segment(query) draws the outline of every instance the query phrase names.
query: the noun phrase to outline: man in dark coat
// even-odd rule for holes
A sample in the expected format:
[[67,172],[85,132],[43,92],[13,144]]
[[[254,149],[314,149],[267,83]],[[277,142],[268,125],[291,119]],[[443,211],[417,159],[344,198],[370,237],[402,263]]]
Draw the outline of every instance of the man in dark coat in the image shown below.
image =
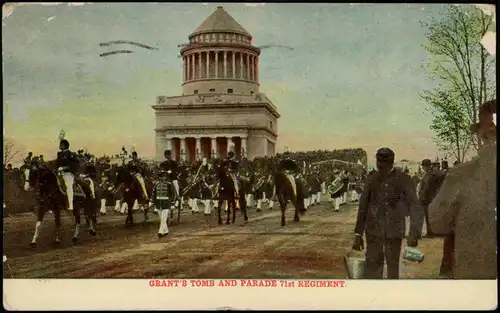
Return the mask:
[[419,191],[419,199],[420,203],[423,208],[425,217],[425,221],[427,228],[427,236],[433,236],[432,231],[429,226],[428,213],[428,207],[431,202],[438,192],[443,182],[445,177],[445,173],[438,168],[436,164],[432,164],[431,160],[427,159],[424,159],[421,164],[425,174],[422,179]]
[[416,247],[420,238],[423,213],[414,190],[411,186],[412,182],[410,177],[399,170],[393,169],[395,154],[390,148],[382,148],[377,151],[376,157],[377,163],[377,170],[369,175],[361,196],[355,229],[354,250],[361,250],[364,246],[362,233],[366,233],[366,250],[365,279],[381,279],[383,275],[384,259],[387,263],[387,278],[392,279],[399,279],[399,267],[402,239],[405,233],[405,217],[408,211],[410,212],[410,232],[406,242],[409,247]]
[[178,179],[179,173],[179,167],[176,161],[172,159],[172,155],[171,150],[165,150],[164,152],[164,156],[166,160],[161,163],[159,167],[160,167],[160,171],[162,171],[164,175],[168,175],[167,176],[173,184],[178,197],[180,196],[180,192]]

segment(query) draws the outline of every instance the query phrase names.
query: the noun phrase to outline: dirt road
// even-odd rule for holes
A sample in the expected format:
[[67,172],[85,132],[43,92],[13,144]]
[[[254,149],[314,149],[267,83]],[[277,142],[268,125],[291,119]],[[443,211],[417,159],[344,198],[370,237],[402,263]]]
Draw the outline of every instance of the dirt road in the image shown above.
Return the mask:
[[[265,206],[262,212],[256,212],[255,207],[249,210],[249,224],[242,226],[242,218],[238,211],[236,225],[215,226],[213,217],[206,217],[201,213],[194,216],[184,208],[180,225],[171,227],[169,237],[157,239],[158,217],[152,213],[148,222],[143,222],[142,213],[135,213],[137,225],[126,230],[123,225],[125,217],[114,213],[99,217],[98,234],[94,237],[82,231],[78,244],[72,244],[73,225],[69,216],[63,217],[62,244],[56,247],[51,246],[52,216],[48,215],[43,225],[42,233],[36,248],[28,247],[33,234],[35,219],[34,215],[21,216],[4,219],[4,253],[8,258],[11,275],[15,278],[110,278],[114,277],[129,278],[326,278],[346,278],[342,258],[350,249],[357,208],[356,204],[342,205],[340,212],[334,212],[328,204],[312,207],[299,223],[293,223],[293,205],[287,211],[287,226],[280,227],[279,209],[268,210]],[[437,278],[442,250],[442,239],[423,239],[419,246],[426,256],[425,262],[418,264],[403,261],[403,277],[408,278]],[[8,271],[5,276],[10,276]]]

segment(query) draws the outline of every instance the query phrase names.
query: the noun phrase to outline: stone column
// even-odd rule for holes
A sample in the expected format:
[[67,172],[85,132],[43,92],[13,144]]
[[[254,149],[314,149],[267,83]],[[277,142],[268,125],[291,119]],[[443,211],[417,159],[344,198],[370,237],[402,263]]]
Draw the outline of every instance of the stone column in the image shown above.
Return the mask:
[[187,81],[186,80],[186,59],[183,55],[183,82]]
[[232,78],[234,79],[236,78],[235,67],[236,69],[235,65],[236,67],[235,57],[235,53],[236,52],[232,51]]
[[250,80],[253,81],[254,81],[254,56],[251,56],[250,61]]
[[210,51],[207,51],[206,54],[206,73],[205,78],[210,78],[210,68],[209,64],[210,56]]
[[243,53],[240,52],[239,54],[240,56],[240,77],[238,78],[242,79],[244,78],[243,75]]
[[202,158],[201,143],[201,138],[199,137],[194,138],[196,139],[196,146],[195,150],[196,152],[196,156],[195,156],[197,160],[198,160]]
[[180,157],[181,161],[186,161],[187,152],[186,147],[186,139],[185,137],[181,137],[180,140]]
[[228,154],[230,150],[230,146],[231,146],[233,141],[231,137],[226,137],[227,139],[226,150],[226,154]]
[[258,82],[258,66],[259,58],[257,57],[255,57],[255,82],[259,83]]
[[246,54],[247,59],[246,68],[246,80],[250,80],[250,55],[248,54]]
[[210,146],[211,152],[211,157],[213,158],[217,157],[217,144],[216,137],[212,137],[211,140],[211,148]]
[[241,137],[241,155],[242,157],[246,157],[248,155],[247,144],[247,138],[245,137]]
[[198,78],[201,79],[202,77],[202,53],[200,52],[199,51],[198,56],[199,61],[198,64],[199,65],[198,72]]
[[[172,139],[171,137],[167,135],[165,138],[166,144],[166,150],[168,150],[172,151]],[[162,151],[162,155],[164,152],[165,151]]]
[[196,78],[195,65],[195,54],[193,54],[191,55],[192,69],[191,67],[192,74],[191,78],[194,79]]
[[191,72],[190,73],[191,65],[191,61],[189,56],[186,56],[187,63],[186,70],[186,76],[187,76],[186,80],[190,80],[191,78],[191,74],[190,76]]
[[224,51],[224,64],[223,62],[224,68],[224,74],[223,78],[227,78],[227,51]]
[[219,77],[218,72],[218,59],[219,51],[216,50],[215,53],[215,78],[218,78]]

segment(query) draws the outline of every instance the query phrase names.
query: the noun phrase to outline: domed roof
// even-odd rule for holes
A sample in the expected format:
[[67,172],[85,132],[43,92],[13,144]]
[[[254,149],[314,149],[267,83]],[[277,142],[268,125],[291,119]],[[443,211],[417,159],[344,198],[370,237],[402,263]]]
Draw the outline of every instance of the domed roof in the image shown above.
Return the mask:
[[189,37],[202,33],[221,32],[230,32],[248,36],[251,37],[251,35],[230,15],[224,10],[222,6],[219,6]]

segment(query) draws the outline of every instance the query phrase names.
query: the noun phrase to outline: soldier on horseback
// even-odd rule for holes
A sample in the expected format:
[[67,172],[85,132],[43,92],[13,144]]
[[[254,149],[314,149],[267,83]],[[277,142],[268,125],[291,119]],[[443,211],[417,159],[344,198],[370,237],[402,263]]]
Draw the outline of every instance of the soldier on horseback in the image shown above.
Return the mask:
[[143,176],[143,172],[144,172],[142,165],[139,159],[138,160],[138,155],[136,151],[132,151],[132,159],[127,165],[127,167],[132,175],[136,178],[140,185],[143,192],[144,199],[149,202],[149,197],[146,188]]
[[68,209],[73,212],[74,197],[74,193],[73,188],[75,180],[76,164],[76,157],[74,153],[69,150],[70,143],[66,139],[62,139],[59,146],[60,150],[57,155],[56,163],[60,174],[64,182],[66,188],[66,192],[68,203]]
[[290,158],[290,154],[288,150],[287,149],[284,153],[284,158],[280,161],[279,166],[279,167],[284,173],[289,180],[292,186],[294,194],[297,195],[297,189],[296,185],[295,176],[299,171],[299,168],[295,161]]
[[239,199],[239,192],[241,184],[240,183],[238,176],[239,164],[237,160],[235,160],[235,155],[233,151],[231,149],[228,154],[228,158],[225,160],[224,165],[227,170],[228,170],[228,173],[232,180],[234,184],[235,191],[235,195],[236,199]]

